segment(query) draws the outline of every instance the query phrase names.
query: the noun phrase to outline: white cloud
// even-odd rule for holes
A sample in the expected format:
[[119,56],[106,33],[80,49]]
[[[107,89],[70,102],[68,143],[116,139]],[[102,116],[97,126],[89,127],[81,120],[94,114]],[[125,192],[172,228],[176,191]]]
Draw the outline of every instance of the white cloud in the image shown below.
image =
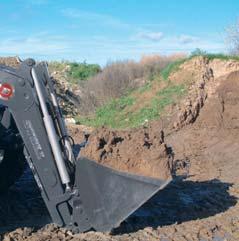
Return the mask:
[[198,38],[194,36],[186,35],[182,34],[184,35],[180,35],[179,38],[178,37],[180,43],[183,44],[188,44],[196,42],[199,40]]
[[137,34],[137,38],[138,36],[139,38],[148,40],[157,42],[158,41],[162,40],[162,39],[164,36],[165,35],[161,32],[141,32]]
[[67,42],[63,37],[59,36],[53,36],[42,33],[34,35],[32,35],[27,37],[23,37],[11,38],[1,39],[0,44],[0,54],[3,55],[26,55],[30,56],[45,55],[45,56],[50,55],[56,55],[65,52],[69,48],[69,44]]
[[100,14],[92,12],[85,11],[78,9],[69,8],[67,9],[62,10],[62,14],[66,17],[73,19],[79,19],[88,23],[93,23],[111,26],[116,27],[125,28],[129,27],[129,25],[116,18],[115,18],[110,15],[104,14]]
[[60,60],[64,59],[74,61],[85,61],[92,63],[97,63],[104,65],[109,60],[138,59],[144,54],[168,54],[182,52],[189,53],[197,47],[210,52],[221,52],[226,49],[222,42],[208,39],[200,38],[196,41],[187,44],[179,42],[179,36],[166,36],[154,35],[153,37],[161,38],[161,40],[148,41],[148,39],[139,39],[139,36],[130,38],[124,38],[120,39],[116,38],[109,38],[103,35],[99,36],[92,36],[91,38],[80,36],[70,36],[54,35],[49,32],[41,32],[27,36],[22,36],[19,34],[17,38],[6,38],[2,37],[0,40],[0,55],[18,55],[23,58],[32,57],[37,59],[56,60]]

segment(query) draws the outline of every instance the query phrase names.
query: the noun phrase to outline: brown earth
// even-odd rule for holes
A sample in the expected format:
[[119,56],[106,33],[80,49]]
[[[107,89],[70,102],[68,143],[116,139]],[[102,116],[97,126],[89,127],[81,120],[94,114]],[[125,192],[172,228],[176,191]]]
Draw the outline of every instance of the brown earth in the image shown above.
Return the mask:
[[[90,232],[83,234],[73,234],[66,230],[57,228],[53,225],[48,225],[40,229],[22,228],[2,235],[2,240],[29,240],[33,241],[40,240],[72,240],[127,241],[131,240],[140,241],[154,240],[171,241],[239,241],[239,177],[238,173],[239,159],[239,72],[232,73],[225,77],[214,74],[213,69],[209,67],[212,71],[204,80],[203,88],[195,82],[192,86],[192,90],[189,95],[180,105],[177,115],[172,116],[171,124],[162,132],[161,125],[157,122],[153,123],[147,128],[125,131],[114,131],[103,128],[94,131],[89,138],[89,146],[80,154],[90,157],[103,164],[125,171],[130,171],[140,174],[154,176],[164,176],[164,169],[166,178],[173,162],[173,168],[176,172],[176,177],[168,186],[157,194],[124,222],[120,227],[111,233]],[[198,105],[198,95],[202,91],[206,96],[192,121],[184,122],[187,118],[177,125],[178,117],[186,110],[191,116],[194,107]],[[71,134],[80,142],[85,138],[82,131],[71,128]],[[142,161],[146,167],[141,166]],[[190,103],[186,103],[190,98]]]
[[164,133],[161,129],[146,128],[142,128],[134,130],[124,131],[114,131],[103,127],[103,128],[95,130],[89,137],[89,144],[81,151],[80,155],[96,161],[104,165],[114,168],[118,170],[161,179],[166,180],[171,177],[172,159],[172,153],[164,141]]
[[239,70],[239,62],[234,60],[224,60],[214,59],[210,61],[205,57],[197,57],[185,62],[185,63],[180,66],[178,71],[170,75],[170,80],[179,84],[183,83],[189,84],[189,92],[186,98],[182,100],[179,104],[175,114],[176,118],[174,116],[173,126],[175,129],[179,129],[186,125],[193,123],[197,118],[200,112],[200,110],[204,105],[206,99],[213,95],[217,87],[226,76],[233,72]]

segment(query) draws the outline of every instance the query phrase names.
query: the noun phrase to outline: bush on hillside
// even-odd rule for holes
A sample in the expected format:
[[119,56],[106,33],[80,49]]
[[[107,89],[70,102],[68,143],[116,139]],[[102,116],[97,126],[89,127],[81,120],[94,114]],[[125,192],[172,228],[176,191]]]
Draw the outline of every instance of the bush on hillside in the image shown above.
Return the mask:
[[75,63],[69,63],[70,68],[69,69],[68,73],[70,80],[71,81],[75,83],[80,83],[78,82],[84,81],[100,72],[101,70],[100,66],[96,64],[88,64],[84,62],[85,63],[79,63],[73,62]]
[[138,83],[133,80],[140,78],[144,76],[143,70],[140,65],[132,61],[120,61],[118,62],[110,63],[99,73],[91,78],[86,82],[84,87],[85,95],[81,103],[81,112],[88,114],[111,99],[120,97],[130,90],[135,88]]
[[99,107],[103,105],[109,101],[115,98],[119,98],[123,96],[132,90],[143,85],[154,78],[155,76],[159,76],[161,71],[170,63],[176,60],[181,59],[186,56],[181,54],[180,55],[164,56],[153,55],[149,56],[143,56],[139,62],[131,61],[120,61],[109,63],[101,72],[90,78],[85,82],[84,89],[85,94],[81,101],[81,113],[85,115],[93,112]]
[[201,56],[203,56],[207,55],[207,52],[199,48],[197,48],[191,52],[190,57]]

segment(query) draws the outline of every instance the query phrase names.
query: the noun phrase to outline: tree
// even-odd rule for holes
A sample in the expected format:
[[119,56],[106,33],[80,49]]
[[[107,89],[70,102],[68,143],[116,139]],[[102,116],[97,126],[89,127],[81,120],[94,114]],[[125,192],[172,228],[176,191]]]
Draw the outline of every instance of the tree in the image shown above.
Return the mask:
[[232,55],[239,55],[239,19],[234,25],[230,26],[227,30],[227,41],[229,46],[229,50]]

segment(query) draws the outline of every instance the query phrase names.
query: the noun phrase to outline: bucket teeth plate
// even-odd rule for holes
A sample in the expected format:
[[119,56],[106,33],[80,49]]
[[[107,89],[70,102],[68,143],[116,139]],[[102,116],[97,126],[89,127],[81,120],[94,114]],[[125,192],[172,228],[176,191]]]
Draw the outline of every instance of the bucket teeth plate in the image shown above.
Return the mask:
[[124,220],[161,189],[165,187],[171,180],[163,180],[145,177],[117,171],[102,165],[83,157],[82,157],[77,161],[76,168],[76,186],[79,191],[80,199],[82,203],[83,209],[92,228],[98,231],[109,231],[119,226],[122,221]]

